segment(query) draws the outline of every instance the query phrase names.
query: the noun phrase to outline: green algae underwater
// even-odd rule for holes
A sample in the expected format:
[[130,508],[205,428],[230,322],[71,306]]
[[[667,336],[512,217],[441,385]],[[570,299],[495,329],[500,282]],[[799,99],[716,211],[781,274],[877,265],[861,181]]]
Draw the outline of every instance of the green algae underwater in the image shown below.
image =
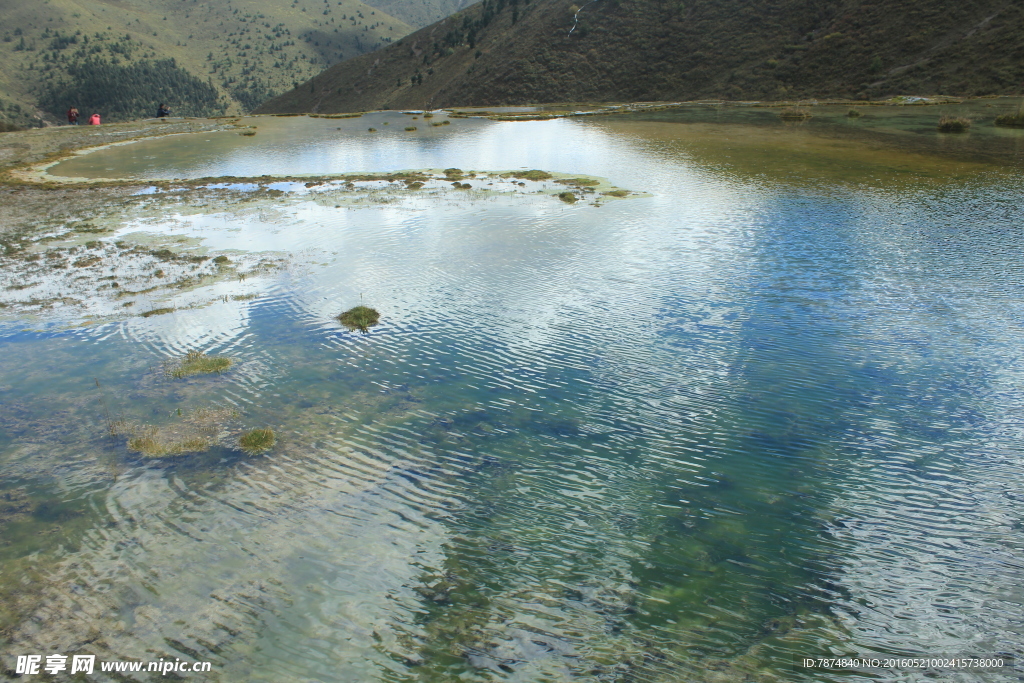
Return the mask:
[[[508,122],[468,119],[406,133],[396,112],[353,119],[251,119],[260,134],[150,140],[82,155],[66,163],[135,178],[188,178],[436,169],[396,180],[236,181],[233,186],[146,190],[94,225],[64,259],[100,256],[92,265],[35,271],[52,304],[32,306],[14,289],[0,325],[0,602],[4,653],[92,653],[102,659],[181,657],[214,662],[212,680],[495,681],[803,681],[876,679],[873,671],[810,672],[799,658],[832,655],[1001,654],[1020,658],[1022,443],[1019,351],[1021,182],[1014,165],[962,150],[981,123],[951,152],[883,144],[877,134],[832,133],[825,118],[787,125],[771,110],[726,115],[665,111],[634,117]],[[364,300],[379,312],[379,324],[348,330],[336,317]],[[960,673],[962,680],[1014,680],[1009,672]],[[128,297],[103,287],[115,271]],[[75,304],[65,281],[92,295]],[[926,672],[901,672],[902,680],[928,680]]]

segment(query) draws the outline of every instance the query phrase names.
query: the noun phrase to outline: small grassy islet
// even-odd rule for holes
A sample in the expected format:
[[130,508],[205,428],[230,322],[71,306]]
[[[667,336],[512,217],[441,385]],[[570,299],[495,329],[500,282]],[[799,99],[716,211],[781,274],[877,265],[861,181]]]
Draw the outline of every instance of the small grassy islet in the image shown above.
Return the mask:
[[553,177],[551,173],[536,169],[524,171],[518,171],[511,173],[512,177],[528,180],[535,181],[547,180]]
[[276,440],[273,430],[268,428],[250,430],[241,436],[238,443],[240,450],[250,455],[255,455],[271,449],[275,444]]
[[346,311],[338,316],[338,320],[347,328],[353,331],[358,330],[366,334],[368,328],[378,324],[380,316],[378,311],[372,308],[360,305]]
[[945,133],[961,133],[967,131],[971,124],[971,120],[966,118],[947,116],[940,117],[937,127],[937,131]]
[[168,376],[179,379],[199,374],[210,374],[215,373],[219,374],[230,368],[233,363],[232,359],[220,356],[208,356],[200,351],[190,351],[178,363],[167,368],[165,372]]
[[994,120],[994,124],[998,126],[1015,127],[1020,127],[1024,128],[1024,104],[1014,113],[997,116]]
[[112,437],[125,436],[129,437],[126,445],[129,452],[138,454],[143,457],[154,459],[209,451],[218,441],[217,435],[226,428],[230,422],[240,415],[234,408],[220,408],[214,407],[197,409],[184,413],[181,409],[177,409],[177,419],[161,426],[141,423],[126,419],[111,420],[107,426],[107,433]]
[[778,115],[782,120],[806,120],[812,118],[812,114],[809,109],[788,107],[781,110]]

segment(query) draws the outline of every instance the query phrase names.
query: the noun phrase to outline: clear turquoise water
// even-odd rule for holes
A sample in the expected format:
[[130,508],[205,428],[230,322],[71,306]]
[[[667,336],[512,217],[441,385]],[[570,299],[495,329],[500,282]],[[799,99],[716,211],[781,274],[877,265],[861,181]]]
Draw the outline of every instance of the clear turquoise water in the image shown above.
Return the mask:
[[[303,195],[261,212],[226,209],[183,217],[171,202],[164,218],[123,230],[198,237],[212,246],[291,254],[293,265],[260,279],[260,298],[78,328],[7,316],[0,339],[0,455],[4,493],[27,496],[30,512],[5,517],[0,538],[0,587],[33,604],[33,618],[4,623],[5,652],[94,652],[100,659],[190,657],[213,661],[216,681],[715,681],[926,680],[925,672],[807,673],[794,658],[827,655],[1023,655],[1022,392],[1021,182],[995,168],[829,146],[800,131],[761,143],[756,128],[694,129],[667,121],[456,122],[446,131],[365,140],[366,121],[276,119],[251,139],[224,136],[223,148],[181,137],[80,156],[66,175],[110,168],[112,176],[191,177],[458,167],[479,170],[530,168],[596,175],[651,197],[567,206],[549,197],[445,193],[347,209]],[[255,458],[225,447],[159,462],[142,460],[104,430],[110,416],[168,425],[182,408],[234,406],[244,426],[273,426],[279,445]],[[171,381],[160,364],[193,348],[231,356],[237,364],[224,375]],[[332,317],[360,300],[381,310],[382,324],[365,336],[344,331]],[[1015,680],[1013,673],[956,673],[941,680]]]

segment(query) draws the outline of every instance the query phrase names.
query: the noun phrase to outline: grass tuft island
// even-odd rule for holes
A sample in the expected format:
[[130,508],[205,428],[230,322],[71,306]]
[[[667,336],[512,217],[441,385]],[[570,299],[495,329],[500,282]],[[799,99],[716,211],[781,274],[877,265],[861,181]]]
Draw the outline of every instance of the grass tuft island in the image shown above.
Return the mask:
[[189,351],[178,363],[167,368],[165,372],[168,376],[179,379],[199,374],[205,374],[220,373],[230,368],[233,362],[230,358],[217,356],[208,356],[200,351]]
[[239,448],[248,455],[257,455],[274,447],[276,441],[274,431],[270,428],[254,429],[247,432],[242,435],[239,440]]
[[994,124],[998,126],[1015,127],[1024,128],[1024,104],[1014,113],[997,116],[994,121]]
[[364,333],[368,332],[368,328],[378,324],[380,316],[378,311],[372,308],[360,305],[346,311],[338,316],[338,320],[347,328],[353,331],[358,330]]
[[967,118],[946,116],[941,116],[937,127],[937,131],[945,133],[961,133],[965,132],[970,128],[971,120]]

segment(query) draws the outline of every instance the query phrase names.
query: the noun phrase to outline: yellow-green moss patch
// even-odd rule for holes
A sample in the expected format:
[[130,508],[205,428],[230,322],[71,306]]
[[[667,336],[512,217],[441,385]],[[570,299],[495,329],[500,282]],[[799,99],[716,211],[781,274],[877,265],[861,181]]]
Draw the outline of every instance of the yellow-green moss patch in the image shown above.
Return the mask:
[[183,359],[165,369],[165,374],[178,379],[200,374],[220,373],[226,371],[233,363],[232,359],[219,356],[208,356],[199,351],[189,351]]
[[241,450],[250,455],[259,454],[274,447],[276,440],[273,430],[269,428],[251,430],[245,433],[240,437],[238,445]]

